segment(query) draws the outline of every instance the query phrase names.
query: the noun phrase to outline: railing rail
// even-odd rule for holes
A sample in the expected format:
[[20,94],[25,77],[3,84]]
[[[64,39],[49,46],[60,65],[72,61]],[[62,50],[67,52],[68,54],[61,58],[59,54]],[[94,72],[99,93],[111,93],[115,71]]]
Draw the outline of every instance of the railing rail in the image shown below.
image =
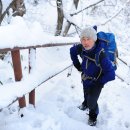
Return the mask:
[[[0,48],[0,52],[11,51],[12,60],[13,66],[14,71],[15,81],[21,81],[22,75],[22,69],[20,55],[20,50],[27,49],[29,49],[29,72],[30,73],[32,66],[30,64],[31,61],[30,61],[32,58],[30,57],[30,53],[32,49],[40,48],[51,47],[60,46],[64,46],[73,45],[74,43],[77,44],[80,42],[70,42],[68,43],[53,43],[40,45],[30,46],[20,47],[16,46],[18,47],[8,48]],[[26,102],[25,95],[22,96],[24,97],[18,97],[8,105],[7,104],[7,108],[9,106],[18,100],[19,102],[19,107],[21,108],[26,107]],[[30,91],[29,96],[29,103],[35,106],[35,89],[34,89]],[[5,108],[1,108],[0,110],[2,110]],[[43,83],[45,82],[44,80]]]
[[79,42],[72,42],[74,43],[54,43],[39,45],[33,46],[19,47],[18,46],[11,48],[0,48],[0,52],[10,51],[21,50],[25,49],[38,48],[52,47],[59,46],[64,46],[73,45],[75,43],[75,44],[79,44]]

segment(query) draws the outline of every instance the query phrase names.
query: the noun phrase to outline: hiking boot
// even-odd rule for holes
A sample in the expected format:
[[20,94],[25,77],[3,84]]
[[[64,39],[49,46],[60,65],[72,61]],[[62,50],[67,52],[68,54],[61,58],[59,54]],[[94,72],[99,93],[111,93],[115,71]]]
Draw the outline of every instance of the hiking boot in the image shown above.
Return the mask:
[[80,110],[84,110],[83,111],[87,109],[88,107],[85,102],[85,101],[78,107]]
[[95,126],[97,122],[97,114],[92,114],[90,115],[89,113],[88,125],[93,126]]
[[88,125],[92,126],[96,126],[97,120],[94,120],[90,118],[88,120]]

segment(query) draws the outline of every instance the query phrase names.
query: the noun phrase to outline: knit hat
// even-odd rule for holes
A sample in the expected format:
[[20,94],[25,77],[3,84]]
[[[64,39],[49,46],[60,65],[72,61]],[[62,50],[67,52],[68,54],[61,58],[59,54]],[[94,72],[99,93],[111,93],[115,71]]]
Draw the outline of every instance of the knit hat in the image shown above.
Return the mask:
[[96,30],[92,27],[87,27],[89,28],[86,28],[82,30],[80,35],[80,39],[85,38],[90,38],[94,40],[95,42],[97,39],[97,34]]

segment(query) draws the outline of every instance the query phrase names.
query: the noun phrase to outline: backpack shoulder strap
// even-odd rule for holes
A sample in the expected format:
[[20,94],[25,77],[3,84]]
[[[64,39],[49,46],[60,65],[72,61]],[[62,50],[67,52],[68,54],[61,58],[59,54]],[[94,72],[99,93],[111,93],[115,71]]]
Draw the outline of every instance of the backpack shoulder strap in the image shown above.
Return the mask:
[[102,58],[106,57],[105,53],[103,52],[105,52],[103,48],[97,53],[96,53],[95,57],[96,65],[99,66],[100,66],[100,65]]
[[100,67],[100,71],[96,79],[97,80],[98,80],[102,73],[101,60],[105,57],[106,57],[104,49],[102,48],[95,56],[95,62],[98,67]]

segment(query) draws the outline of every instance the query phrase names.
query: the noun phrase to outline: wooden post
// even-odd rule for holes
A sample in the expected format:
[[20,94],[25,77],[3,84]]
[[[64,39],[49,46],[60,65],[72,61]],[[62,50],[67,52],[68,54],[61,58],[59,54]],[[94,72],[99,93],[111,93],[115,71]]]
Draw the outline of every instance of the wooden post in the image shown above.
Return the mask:
[[[33,72],[32,71],[34,65],[35,67],[34,63],[36,58],[36,49],[32,48],[33,49],[29,49],[29,73]],[[29,93],[29,104],[32,104],[35,108],[35,89],[33,90]]]
[[33,90],[29,93],[29,104],[32,104],[35,108],[35,89]]
[[[22,77],[22,71],[21,64],[20,55],[20,51],[18,50],[13,50],[15,51],[11,51],[13,65],[14,71],[15,81],[20,81]],[[22,108],[26,106],[25,96],[23,96],[23,97],[19,99],[19,104],[20,108]]]

